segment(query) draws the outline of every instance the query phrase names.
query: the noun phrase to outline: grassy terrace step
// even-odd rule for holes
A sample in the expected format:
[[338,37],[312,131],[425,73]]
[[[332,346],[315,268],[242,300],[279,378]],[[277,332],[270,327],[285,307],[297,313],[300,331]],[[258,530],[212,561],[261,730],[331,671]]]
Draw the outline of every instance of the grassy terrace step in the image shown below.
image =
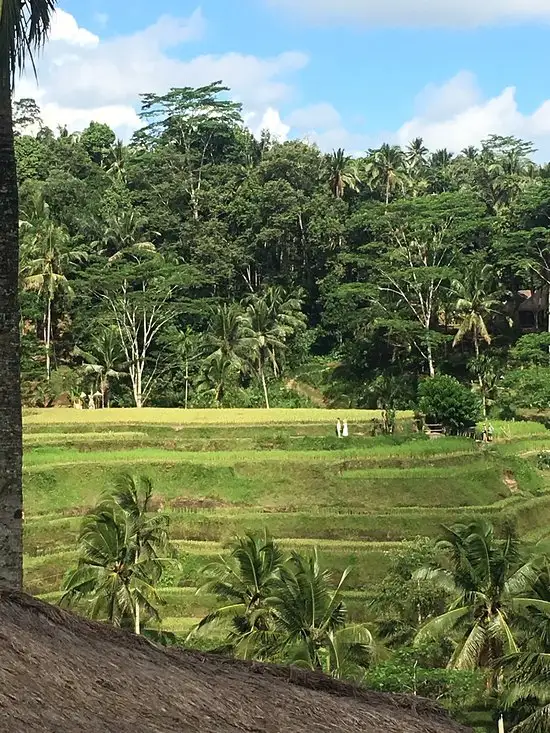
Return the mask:
[[[309,423],[334,423],[338,416],[345,417],[351,422],[365,422],[374,418],[381,419],[381,410],[350,410],[340,411],[317,408],[274,408],[268,411],[264,409],[193,409],[189,410],[179,409],[147,408],[137,409],[133,408],[89,411],[78,411],[66,408],[46,409],[25,409],[24,414],[24,426],[43,425],[113,425],[143,424],[152,425],[251,425]],[[397,418],[412,417],[412,412],[400,412]]]
[[[44,448],[34,450],[26,455],[24,480],[26,516],[81,510],[94,504],[102,489],[109,486],[121,471],[148,474],[153,481],[159,501],[167,506],[192,506],[193,500],[207,499],[222,505],[279,509],[309,507],[319,505],[326,508],[367,506],[379,509],[413,505],[440,506],[490,504],[509,495],[510,490],[502,481],[505,470],[516,471],[518,458],[484,455],[474,448],[467,454],[461,441],[420,441],[405,444],[373,446],[370,450],[354,448],[333,453],[329,451],[237,451],[190,453],[147,448],[140,451],[101,451],[85,453],[68,449]],[[446,457],[455,465],[445,474],[445,445],[461,451]],[[396,461],[415,464],[406,469],[392,466]],[[531,469],[526,463],[523,469],[525,476]],[[417,463],[424,460],[422,469]],[[468,449],[474,444],[466,442]]]
[[[288,550],[298,550],[302,552],[310,552],[316,547],[322,562],[333,572],[335,580],[346,567],[350,566],[352,571],[346,586],[352,588],[368,587],[383,577],[391,561],[392,555],[402,543],[375,543],[293,539],[279,540],[280,545]],[[25,589],[33,594],[39,594],[60,589],[65,570],[75,565],[77,554],[75,549],[65,551],[48,553],[37,556],[25,555],[24,559],[25,579]],[[204,567],[229,551],[221,543],[177,541],[173,543],[179,551],[179,566],[169,570],[175,582],[182,586],[197,586],[204,582],[202,571]]]
[[[471,520],[475,516],[486,516],[500,522],[507,520],[520,522],[523,528],[532,524],[540,525],[544,520],[546,505],[550,503],[550,495],[538,499],[526,500],[519,495],[494,505],[474,507],[420,509],[416,506],[386,513],[366,512],[346,513],[322,512],[253,512],[226,510],[170,513],[172,540],[223,542],[246,531],[263,532],[266,528],[275,538],[284,537],[311,545],[317,541],[331,540],[349,545],[353,542],[395,542],[420,536],[437,536],[442,524]],[[24,533],[25,552],[31,556],[43,555],[60,549],[67,550],[75,547],[80,524],[80,516],[56,519],[37,518],[25,522]]]

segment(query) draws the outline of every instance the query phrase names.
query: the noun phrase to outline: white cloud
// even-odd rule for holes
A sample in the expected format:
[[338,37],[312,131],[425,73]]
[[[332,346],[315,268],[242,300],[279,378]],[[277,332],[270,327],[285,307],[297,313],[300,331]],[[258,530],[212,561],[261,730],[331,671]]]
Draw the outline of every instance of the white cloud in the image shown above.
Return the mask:
[[259,137],[264,130],[269,131],[274,138],[280,142],[286,141],[291,128],[281,118],[280,112],[276,109],[272,107],[268,107],[263,114],[254,112],[243,115],[245,123],[256,137]]
[[261,0],[272,7],[287,11],[293,15],[297,15],[308,21],[319,23],[363,24],[367,26],[456,26],[472,27],[513,22],[533,22],[550,20],[550,2],[546,0]]
[[29,74],[19,82],[16,92],[18,97],[35,97],[42,107],[44,119],[49,126],[66,125],[71,131],[80,130],[93,119],[109,123],[120,135],[127,137],[140,124],[135,110],[141,93],[150,92],[162,93],[173,87],[205,85],[220,78],[231,89],[233,97],[244,104],[247,111],[256,115],[259,124],[263,116],[284,135],[283,122],[276,123],[272,110],[270,117],[268,110],[292,97],[293,89],[285,78],[307,65],[307,55],[297,52],[286,52],[272,58],[265,58],[237,53],[218,55],[203,55],[181,61],[175,53],[185,44],[201,38],[205,30],[205,20],[199,8],[188,18],[162,17],[153,25],[132,35],[103,40],[78,25],[74,17],[59,9],[55,15],[51,39],[38,63],[39,86]]
[[72,45],[83,47],[96,47],[99,43],[99,37],[85,29],[80,28],[75,18],[71,15],[61,9],[57,9],[53,17],[50,32],[50,43],[63,42]]
[[509,87],[493,98],[483,99],[473,75],[462,72],[440,87],[430,86],[417,97],[417,113],[396,132],[395,139],[401,145],[416,137],[423,137],[427,146],[433,149],[445,147],[456,152],[469,145],[477,145],[490,134],[514,135],[534,142],[539,149],[539,157],[544,158],[550,155],[550,100],[544,102],[531,114],[522,113],[518,106],[515,87]]

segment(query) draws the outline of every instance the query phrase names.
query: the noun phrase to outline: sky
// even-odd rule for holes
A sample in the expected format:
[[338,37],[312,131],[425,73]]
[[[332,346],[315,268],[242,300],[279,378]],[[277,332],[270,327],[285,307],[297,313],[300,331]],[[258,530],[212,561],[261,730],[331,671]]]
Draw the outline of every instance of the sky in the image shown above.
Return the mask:
[[404,145],[419,135],[430,149],[447,148],[455,153],[468,145],[476,145],[491,133],[516,135],[536,143],[538,160],[550,160],[550,0],[200,0],[93,0],[60,0],[53,22],[51,37],[38,62],[38,87],[30,72],[17,83],[16,97],[35,97],[42,107],[44,122],[50,126],[65,125],[72,131],[82,130],[92,120],[108,123],[125,140],[139,127],[139,94],[148,92],[165,93],[170,87],[199,86],[221,79],[231,90],[231,96],[243,104],[245,122],[255,134],[266,127],[280,139],[308,139],[327,151],[341,147],[356,155],[385,142]]

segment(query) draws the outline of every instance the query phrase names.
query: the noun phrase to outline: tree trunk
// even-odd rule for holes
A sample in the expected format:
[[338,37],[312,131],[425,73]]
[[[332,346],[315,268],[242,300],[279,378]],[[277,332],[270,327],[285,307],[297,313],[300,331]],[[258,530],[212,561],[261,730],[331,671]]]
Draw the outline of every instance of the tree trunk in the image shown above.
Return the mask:
[[260,360],[259,368],[264,395],[266,409],[270,409],[269,399],[266,380],[265,377],[265,373],[263,364]]
[[189,363],[190,362],[186,361],[185,376],[185,408],[187,411],[188,407],[188,403],[189,385]]
[[426,348],[426,352],[428,365],[429,374],[431,378],[435,377],[435,369],[433,357],[432,347],[428,337]]
[[476,358],[478,360],[478,381],[482,403],[482,412],[484,420],[487,416],[487,412],[486,399],[484,390],[483,379],[481,372],[479,370],[480,369],[479,360],[480,355],[479,342],[477,331],[477,328],[474,328],[473,336]]
[[140,635],[141,631],[140,616],[140,608],[139,601],[140,600],[136,599],[135,608],[135,631],[136,635]]
[[52,317],[51,313],[52,307],[52,302],[50,297],[48,295],[47,304],[46,333],[45,334],[46,358],[46,364],[47,380],[50,381],[51,373],[51,357],[50,353],[51,343],[51,337]]
[[19,233],[18,190],[14,149],[11,104],[11,80],[8,71],[9,64],[7,48],[0,49],[0,78],[0,586],[18,589],[22,588],[22,429],[20,383],[20,318],[18,294],[19,244]]

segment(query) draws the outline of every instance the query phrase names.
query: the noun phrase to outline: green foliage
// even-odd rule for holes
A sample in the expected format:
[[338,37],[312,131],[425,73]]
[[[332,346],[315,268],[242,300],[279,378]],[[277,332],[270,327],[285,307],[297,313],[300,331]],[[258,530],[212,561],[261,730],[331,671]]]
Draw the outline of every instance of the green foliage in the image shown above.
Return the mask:
[[428,424],[441,424],[450,432],[455,434],[474,427],[481,415],[481,406],[479,398],[467,388],[459,383],[455,378],[447,375],[439,375],[431,379],[424,380],[420,385],[418,392],[420,409],[426,417]]
[[508,399],[515,407],[542,410],[547,409],[550,404],[550,367],[544,366],[528,366],[528,367],[511,371],[506,376],[504,382],[504,387],[506,390]]
[[132,626],[140,634],[142,621],[160,621],[158,606],[161,602],[155,588],[160,582],[169,551],[168,539],[168,516],[162,514],[150,515],[153,491],[151,482],[147,478],[121,474],[114,487],[82,521],[79,537],[79,556],[76,568],[68,571],[64,580],[61,603],[68,605],[78,604],[94,618],[104,618],[116,626]]

